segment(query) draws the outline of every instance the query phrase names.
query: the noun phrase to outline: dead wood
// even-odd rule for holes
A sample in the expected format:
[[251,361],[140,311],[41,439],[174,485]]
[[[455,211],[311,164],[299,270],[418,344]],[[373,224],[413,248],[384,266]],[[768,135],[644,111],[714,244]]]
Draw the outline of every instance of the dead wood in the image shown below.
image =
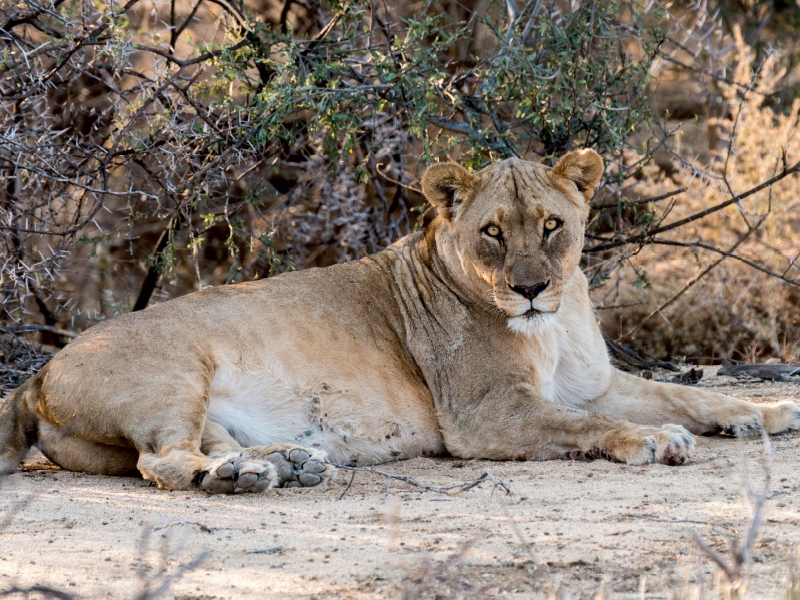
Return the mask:
[[792,364],[743,364],[739,365],[727,365],[721,368],[717,374],[720,376],[725,376],[741,378],[755,378],[765,380],[786,382],[790,376],[800,376],[800,365]]
[[613,363],[619,368],[626,371],[631,372],[648,369],[659,368],[674,372],[679,372],[680,368],[674,364],[656,359],[650,360],[643,357],[635,351],[611,339],[604,334],[604,340]]
[[429,492],[451,496],[460,494],[488,482],[494,484],[492,489],[499,488],[509,496],[515,505],[520,501],[513,493],[507,485],[488,468],[476,479],[448,486],[431,485],[422,483],[410,476],[392,473],[370,467],[355,467],[336,464],[337,468],[354,472],[346,488],[337,499],[341,500],[350,488],[357,472],[364,472],[376,474],[386,478],[386,490],[384,498],[388,497],[391,492],[391,484],[393,480],[405,483],[415,489],[405,489],[404,492]]
[[688,371],[675,376],[670,380],[674,383],[685,385],[695,385],[701,380],[704,374],[703,369],[698,369],[693,367]]

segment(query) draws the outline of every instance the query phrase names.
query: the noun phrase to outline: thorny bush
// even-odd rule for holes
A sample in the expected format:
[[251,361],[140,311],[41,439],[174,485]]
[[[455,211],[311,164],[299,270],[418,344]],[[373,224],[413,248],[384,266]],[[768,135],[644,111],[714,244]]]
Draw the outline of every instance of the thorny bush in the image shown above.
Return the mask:
[[[272,5],[232,0],[133,0],[105,3],[74,0],[24,1],[7,3],[0,11],[0,235],[3,257],[0,274],[6,334],[38,331],[41,341],[62,346],[71,334],[101,319],[209,285],[264,277],[288,270],[343,261],[374,252],[425,224],[428,217],[418,181],[427,163],[451,157],[474,169],[512,155],[548,163],[577,146],[593,147],[607,159],[607,175],[595,199],[584,265],[593,285],[599,287],[656,237],[681,226],[664,222],[679,196],[667,191],[666,202],[637,195],[635,185],[659,149],[670,147],[673,132],[650,113],[646,96],[649,77],[709,37],[704,4],[678,19],[653,3],[620,4],[611,0],[462,3],[432,0],[412,6],[362,0]],[[795,172],[791,161],[768,175],[780,179]],[[645,271],[633,267],[633,281],[642,288],[648,283]],[[698,50],[690,58],[699,66],[705,55]]]

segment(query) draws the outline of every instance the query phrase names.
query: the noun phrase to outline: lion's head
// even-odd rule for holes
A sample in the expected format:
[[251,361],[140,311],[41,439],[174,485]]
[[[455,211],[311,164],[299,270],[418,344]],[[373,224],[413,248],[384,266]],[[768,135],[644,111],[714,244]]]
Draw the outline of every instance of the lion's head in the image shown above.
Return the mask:
[[509,317],[508,324],[512,330],[528,334],[545,327],[560,307],[563,289],[579,265],[589,204],[603,171],[603,161],[595,151],[584,149],[567,154],[552,168],[521,159],[510,159],[488,166],[474,175],[456,163],[433,164],[424,175],[422,185],[425,196],[437,209],[439,216],[435,225],[444,259],[459,278],[476,293],[495,305]]

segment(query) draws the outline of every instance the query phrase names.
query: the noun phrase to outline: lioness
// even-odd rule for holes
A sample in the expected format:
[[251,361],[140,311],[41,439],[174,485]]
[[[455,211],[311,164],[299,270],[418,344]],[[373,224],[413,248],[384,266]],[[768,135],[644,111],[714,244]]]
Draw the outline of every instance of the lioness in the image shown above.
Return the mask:
[[0,473],[14,470],[32,444],[64,469],[118,475],[136,470],[166,490],[199,487],[209,492],[262,492],[278,486],[324,485],[336,473],[332,463],[371,464],[423,455],[508,460],[603,457],[630,464],[684,464],[693,452],[693,433],[764,429],[771,434],[800,428],[800,405],[788,402],[761,406],[704,390],[643,380],[612,368],[579,265],[590,200],[603,172],[602,159],[591,149],[568,153],[552,168],[519,159],[504,160],[473,174],[454,163],[432,165],[422,179],[423,192],[439,213],[425,232],[408,235],[384,251],[355,262],[230,286],[208,289],[94,326],[70,344],[3,403],[0,412]]

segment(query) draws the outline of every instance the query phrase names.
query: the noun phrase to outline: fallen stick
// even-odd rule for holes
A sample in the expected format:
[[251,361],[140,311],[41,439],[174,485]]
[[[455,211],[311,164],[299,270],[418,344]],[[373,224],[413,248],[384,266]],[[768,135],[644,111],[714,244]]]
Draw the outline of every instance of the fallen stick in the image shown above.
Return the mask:
[[419,489],[410,491],[431,492],[451,496],[457,495],[479,486],[483,483],[488,481],[493,484],[493,489],[500,487],[511,499],[515,505],[520,500],[514,495],[506,484],[489,469],[476,479],[449,486],[441,486],[424,484],[410,476],[397,474],[369,467],[355,467],[336,464],[337,468],[354,472],[349,483],[337,500],[341,500],[350,488],[357,472],[368,472],[387,478],[387,486],[384,499],[391,493],[391,481],[396,480]]
[[245,553],[248,554],[272,554],[281,552],[283,549],[283,545],[280,545],[266,548],[246,550]]
[[623,517],[636,518],[657,522],[669,523],[673,524],[686,523],[704,525],[709,525],[709,521],[703,521],[684,519],[663,519],[639,514],[631,513],[627,513],[622,515]]

